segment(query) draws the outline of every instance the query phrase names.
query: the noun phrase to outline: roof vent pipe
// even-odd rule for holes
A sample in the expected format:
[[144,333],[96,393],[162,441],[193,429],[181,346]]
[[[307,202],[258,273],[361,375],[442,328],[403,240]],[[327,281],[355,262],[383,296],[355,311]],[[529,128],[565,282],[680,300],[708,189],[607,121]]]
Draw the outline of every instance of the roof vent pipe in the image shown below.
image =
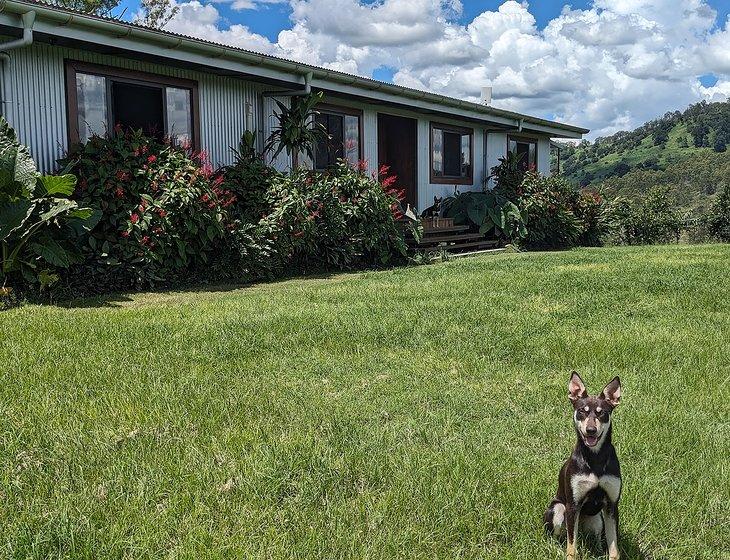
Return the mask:
[[481,100],[480,102],[484,105],[490,105],[492,101],[492,96],[493,90],[492,86],[485,86],[481,88]]

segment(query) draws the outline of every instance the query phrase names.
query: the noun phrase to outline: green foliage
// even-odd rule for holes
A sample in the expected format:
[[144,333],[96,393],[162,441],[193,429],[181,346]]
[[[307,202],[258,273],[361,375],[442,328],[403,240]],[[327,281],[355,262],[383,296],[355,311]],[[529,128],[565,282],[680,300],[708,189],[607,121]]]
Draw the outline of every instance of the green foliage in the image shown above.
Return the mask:
[[494,192],[512,202],[517,202],[520,196],[519,189],[525,175],[522,164],[524,154],[508,151],[506,156],[497,160],[501,163],[491,169],[492,174],[491,176],[495,182]]
[[55,0],[52,2],[60,6],[79,11],[104,16],[110,16],[113,9],[119,5],[120,0]]
[[516,204],[510,201],[505,197],[493,191],[484,192],[464,192],[445,199],[442,203],[445,217],[453,218],[456,225],[471,224],[482,233],[492,232],[497,236],[513,242],[525,237],[527,233],[524,216]]
[[255,132],[247,131],[242,137],[237,149],[233,149],[236,158],[234,164],[220,169],[216,174],[224,179],[222,186],[236,195],[237,202],[231,209],[235,218],[245,223],[256,223],[269,212],[268,192],[271,187],[272,182],[279,174],[274,168],[266,164],[262,155],[258,154],[255,147],[256,137]]
[[260,224],[267,238],[275,244],[278,257],[282,260],[282,268],[291,267],[300,269],[325,268],[346,269],[358,266],[382,266],[404,261],[407,251],[402,228],[396,218],[403,214],[396,191],[392,190],[390,184],[384,184],[342,161],[327,173],[318,173],[300,169],[286,175],[276,175],[267,196],[270,211]]
[[0,280],[4,283],[18,274],[29,284],[39,285],[42,290],[58,280],[57,268],[67,268],[79,259],[75,241],[77,234],[94,225],[90,222],[91,210],[87,208],[80,208],[76,202],[68,199],[74,189],[76,182],[73,175],[43,176],[38,173],[28,148],[19,143],[14,131],[4,119],[0,117],[0,261]]
[[316,121],[316,116],[320,113],[314,108],[324,97],[323,91],[304,96],[291,98],[291,106],[288,107],[280,101],[276,100],[279,111],[275,115],[277,124],[267,141],[265,151],[273,151],[273,159],[285,150],[287,154],[295,158],[301,153],[306,153],[310,159],[314,159],[314,151],[317,143],[327,137],[326,131],[322,125]]
[[612,226],[611,218],[608,212],[608,207],[603,198],[598,192],[589,189],[585,189],[580,192],[573,208],[573,212],[581,225],[581,233],[579,238],[577,244],[581,246],[602,246],[606,237],[611,232]]
[[714,103],[703,102],[691,106],[683,112],[671,112],[630,132],[622,132],[590,142],[584,141],[577,145],[563,144],[561,150],[561,169],[566,179],[578,185],[598,188],[608,197],[622,196],[629,201],[640,200],[655,186],[669,186],[671,195],[680,210],[695,219],[707,212],[714,193],[730,180],[730,160],[725,149],[730,140],[730,102]]
[[726,184],[718,194],[710,211],[707,222],[708,228],[711,235],[724,242],[730,242],[730,184]]
[[642,200],[630,202],[625,199],[619,198],[614,201],[610,212],[617,242],[632,245],[678,242],[683,225],[683,221],[673,206],[668,187],[653,187]]
[[235,195],[221,186],[222,178],[212,179],[212,170],[204,154],[194,154],[182,148],[163,144],[136,131],[118,132],[109,139],[94,137],[71,154],[65,163],[79,179],[75,197],[81,204],[94,208],[101,220],[84,246],[91,267],[115,267],[118,273],[137,285],[147,286],[177,278],[184,272],[206,264],[211,253],[218,247],[226,229],[234,227],[227,210],[236,200]]

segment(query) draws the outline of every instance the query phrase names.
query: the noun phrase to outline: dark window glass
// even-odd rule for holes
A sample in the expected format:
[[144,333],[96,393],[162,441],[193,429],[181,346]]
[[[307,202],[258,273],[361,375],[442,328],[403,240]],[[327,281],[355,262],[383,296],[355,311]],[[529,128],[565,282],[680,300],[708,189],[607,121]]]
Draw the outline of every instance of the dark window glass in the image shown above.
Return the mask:
[[438,181],[439,179],[455,181],[460,181],[466,183],[470,181],[472,176],[471,161],[471,149],[472,133],[458,129],[452,129],[433,126],[432,131],[431,174],[433,179]]
[[165,123],[163,99],[163,90],[159,87],[151,87],[121,82],[113,82],[112,87],[114,125],[120,124],[124,129],[130,128],[135,130],[140,129],[145,133],[155,137],[162,138],[165,134]]
[[509,151],[521,155],[520,165],[524,171],[531,170],[535,170],[537,165],[537,143],[533,141],[510,139],[509,142]]
[[359,136],[360,119],[356,116],[325,112],[321,112],[316,117],[316,122],[322,125],[330,138],[319,141],[315,151],[315,168],[321,170],[327,169],[341,159],[345,159],[353,164],[358,163],[360,150]]

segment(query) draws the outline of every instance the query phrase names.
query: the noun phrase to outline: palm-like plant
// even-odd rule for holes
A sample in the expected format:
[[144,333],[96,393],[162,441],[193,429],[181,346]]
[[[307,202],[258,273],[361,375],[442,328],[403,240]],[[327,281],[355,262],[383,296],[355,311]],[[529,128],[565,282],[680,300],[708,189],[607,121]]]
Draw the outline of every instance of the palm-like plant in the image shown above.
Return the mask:
[[295,161],[299,153],[305,153],[314,160],[314,153],[317,143],[329,138],[324,126],[315,119],[319,113],[314,107],[325,97],[321,91],[304,97],[292,98],[291,108],[276,100],[279,112],[274,114],[278,123],[267,140],[265,151],[273,151],[273,158],[277,157],[282,151],[286,151],[287,155],[292,156]]

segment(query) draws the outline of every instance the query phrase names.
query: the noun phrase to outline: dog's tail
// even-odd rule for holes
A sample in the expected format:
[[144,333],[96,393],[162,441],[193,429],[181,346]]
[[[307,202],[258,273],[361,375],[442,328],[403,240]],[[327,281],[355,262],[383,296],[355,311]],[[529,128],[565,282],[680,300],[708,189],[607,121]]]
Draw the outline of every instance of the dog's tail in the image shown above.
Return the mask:
[[565,504],[556,498],[551,503],[546,510],[543,517],[545,529],[547,532],[557,537],[561,536],[564,530],[565,525],[564,521],[565,511]]

